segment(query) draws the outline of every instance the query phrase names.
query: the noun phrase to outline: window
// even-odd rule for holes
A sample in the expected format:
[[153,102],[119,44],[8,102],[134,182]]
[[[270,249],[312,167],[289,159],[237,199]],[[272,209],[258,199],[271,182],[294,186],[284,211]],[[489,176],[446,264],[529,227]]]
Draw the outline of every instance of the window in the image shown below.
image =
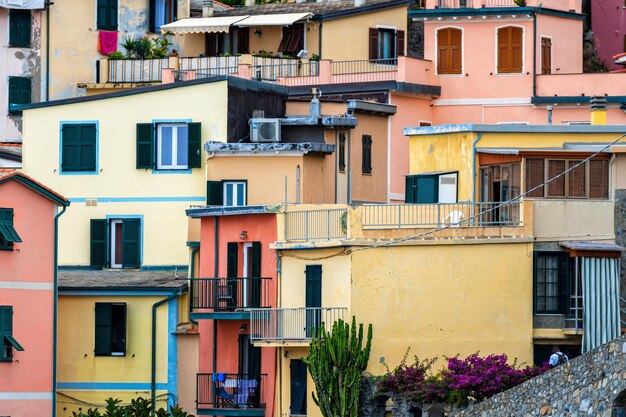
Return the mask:
[[14,47],[30,47],[31,37],[31,14],[30,10],[11,9],[9,12],[9,46]]
[[90,226],[90,263],[92,267],[109,268],[139,268],[141,263],[141,220],[138,218],[127,218],[123,219],[92,219]]
[[126,303],[95,303],[95,348],[94,350],[95,356],[124,356],[126,352]]
[[338,170],[341,172],[345,172],[346,165],[345,160],[346,137],[344,133],[340,133],[339,135],[338,142]]
[[9,96],[8,100],[9,106],[9,114],[18,114],[22,112],[20,111],[12,110],[10,105],[30,104],[32,100],[31,93],[31,78],[25,77],[9,77]]
[[582,160],[527,158],[526,162],[525,189],[529,191],[536,187],[540,187],[531,192],[526,196],[541,198],[549,197],[556,198],[585,198],[608,199],[608,160],[602,159],[595,159],[585,163],[557,178],[545,186],[541,185],[549,179],[556,177],[578,164]]
[[551,59],[552,55],[551,50],[551,39],[546,37],[541,37],[541,74],[551,74],[552,70]]
[[13,336],[13,310],[12,306],[0,306],[0,362],[8,362],[12,361],[13,349],[19,351],[23,351],[24,349]]
[[229,54],[233,55],[238,54],[245,54],[249,53],[249,27],[231,27],[229,33],[207,33],[205,36],[205,52],[206,56],[217,56],[223,54]]
[[485,167],[481,167],[481,200],[484,202],[505,202],[520,195],[521,191],[521,174],[520,169],[521,165],[518,163],[507,164],[493,165]]
[[279,45],[278,52],[289,55],[294,57],[298,54],[300,50],[304,49],[304,24],[295,24],[291,26],[284,26],[282,29],[282,37],[281,41]]
[[404,55],[405,43],[405,32],[401,30],[397,30],[392,28],[369,28],[369,60],[391,60],[388,62],[383,62],[383,63],[392,65],[396,64],[396,57]]
[[462,74],[462,33],[461,29],[449,28],[438,30],[437,33],[437,74]]
[[565,298],[567,294],[568,274],[568,254],[564,252],[536,252],[534,262],[534,271],[535,281],[534,285],[535,303],[535,313],[540,314],[561,314],[565,313],[566,305]]
[[97,157],[97,131],[96,124],[90,123],[84,124],[63,124],[61,131],[61,172],[89,172],[96,173]]
[[306,399],[307,395],[307,365],[300,359],[292,359],[290,362],[290,415],[306,415],[306,408],[307,403]]
[[165,24],[173,22],[177,20],[178,2],[177,0],[149,0],[149,32],[160,32],[160,27]]
[[225,180],[223,181],[207,181],[207,205],[212,206],[226,206],[235,207],[247,205],[247,180]]
[[141,123],[137,125],[136,144],[136,168],[148,168],[173,171],[201,167],[201,123]]
[[322,265],[307,265],[305,271],[305,307],[307,308],[306,313],[306,336],[311,338],[314,334],[316,329],[320,327],[322,320],[321,314],[322,300]]
[[406,176],[405,189],[405,202],[408,204],[424,204],[447,203],[457,203],[457,181],[458,173],[445,172],[445,173],[414,175],[410,175]]
[[0,208],[0,250],[13,250],[13,244],[17,242],[18,243],[22,241],[16,230],[14,229],[13,224],[13,218],[14,216],[13,209],[9,208]]
[[522,52],[523,32],[523,28],[510,26],[508,27],[499,28],[497,32],[497,43],[498,47],[497,54],[497,63],[498,73],[522,73],[523,61]]
[[117,0],[97,0],[97,30],[107,30],[116,31],[117,29],[118,4]]
[[362,135],[362,174],[371,174],[372,170],[371,154],[372,152],[372,139],[370,135]]

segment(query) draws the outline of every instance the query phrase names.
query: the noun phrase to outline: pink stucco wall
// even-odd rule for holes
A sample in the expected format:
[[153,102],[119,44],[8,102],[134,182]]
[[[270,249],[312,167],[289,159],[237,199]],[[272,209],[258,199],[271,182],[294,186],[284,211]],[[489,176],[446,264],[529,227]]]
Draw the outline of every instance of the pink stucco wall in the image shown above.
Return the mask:
[[14,227],[22,239],[23,243],[15,243],[13,251],[0,251],[0,305],[13,307],[13,336],[24,347],[24,351],[18,352],[14,350],[12,362],[0,362],[0,395],[14,399],[4,400],[0,399],[0,414],[15,417],[30,417],[51,415],[53,312],[53,261],[54,217],[56,213],[56,206],[53,202],[16,181],[11,180],[0,185],[0,208],[14,208]]
[[620,69],[625,66],[615,65],[612,56],[620,53],[625,52],[626,20],[626,9],[623,0],[592,0],[591,6],[592,29],[594,33],[598,51],[601,58],[610,69]]

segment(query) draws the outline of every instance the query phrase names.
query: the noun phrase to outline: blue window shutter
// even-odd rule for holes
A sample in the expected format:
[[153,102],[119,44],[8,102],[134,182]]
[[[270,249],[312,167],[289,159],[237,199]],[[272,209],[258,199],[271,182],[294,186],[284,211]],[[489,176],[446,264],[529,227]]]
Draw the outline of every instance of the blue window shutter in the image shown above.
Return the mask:
[[438,202],[438,175],[423,175],[417,176],[416,187],[416,195],[415,202],[423,204],[432,204]]
[[256,241],[252,242],[251,253],[251,280],[250,284],[251,296],[251,307],[256,308],[267,306],[261,306],[262,294],[261,296],[262,286],[262,265],[261,250],[262,246],[261,242]]
[[405,203],[409,204],[416,203],[416,199],[417,177],[414,175],[409,175],[405,177]]
[[79,139],[80,135],[80,129],[79,125],[65,124],[62,128],[62,156],[61,171],[80,171],[80,143]]
[[80,147],[79,151],[80,157],[80,171],[96,171],[96,128],[95,124],[88,124],[79,126]]
[[290,415],[306,415],[307,380],[307,366],[301,359],[290,360]]

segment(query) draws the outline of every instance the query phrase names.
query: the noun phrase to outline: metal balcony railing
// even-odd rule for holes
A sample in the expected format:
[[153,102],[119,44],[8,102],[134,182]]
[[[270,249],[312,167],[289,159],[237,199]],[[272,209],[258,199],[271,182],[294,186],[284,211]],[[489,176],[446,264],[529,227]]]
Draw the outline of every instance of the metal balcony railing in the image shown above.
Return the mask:
[[195,278],[191,280],[191,310],[195,310],[208,309],[217,312],[226,312],[251,308],[267,308],[270,306],[269,295],[269,285],[272,278]]
[[316,307],[306,308],[289,308],[255,309],[250,309],[250,339],[252,342],[259,341],[267,342],[310,341],[313,336],[322,326],[327,330],[331,329],[334,322],[339,319],[343,319],[348,308],[340,307]]
[[282,85],[304,85],[314,82],[319,75],[319,61],[311,61],[306,63],[297,62],[261,64],[252,65],[251,70],[252,79],[273,83],[278,83]]
[[285,212],[285,240],[291,241],[327,240],[345,238],[347,237],[347,209],[322,209],[320,210],[307,210],[289,211]]
[[333,79],[333,83],[343,83],[366,82],[395,80],[397,76],[397,58],[390,58],[388,59],[356,60],[351,60],[333,61],[331,64],[331,70]]
[[263,396],[267,374],[238,374],[216,373],[201,373],[197,375],[197,389],[196,404],[198,409],[214,408],[215,409],[238,409],[242,411],[245,409],[260,409],[265,408]]
[[162,80],[162,70],[168,66],[168,59],[129,59],[127,60],[109,60],[109,75],[108,82],[115,83],[129,83],[158,82]]
[[494,227],[521,226],[520,213],[520,201],[507,203],[488,202],[474,203],[467,202],[455,203],[421,204],[399,204],[363,205],[363,228],[387,228],[436,227]]

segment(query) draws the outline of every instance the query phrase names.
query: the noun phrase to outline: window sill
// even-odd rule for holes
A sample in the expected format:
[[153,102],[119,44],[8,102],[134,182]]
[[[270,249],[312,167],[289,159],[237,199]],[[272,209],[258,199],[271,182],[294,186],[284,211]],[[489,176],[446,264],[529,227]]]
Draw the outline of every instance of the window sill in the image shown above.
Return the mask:
[[94,171],[59,171],[59,175],[98,175],[99,173],[100,172]]
[[30,45],[8,45],[8,48],[22,48],[29,49],[33,47],[29,44]]
[[152,169],[152,174],[192,174],[192,169]]
[[13,359],[11,358],[0,358],[0,363],[8,363],[13,362]]
[[362,171],[361,175],[366,176],[371,176],[374,174],[370,173],[363,173]]

